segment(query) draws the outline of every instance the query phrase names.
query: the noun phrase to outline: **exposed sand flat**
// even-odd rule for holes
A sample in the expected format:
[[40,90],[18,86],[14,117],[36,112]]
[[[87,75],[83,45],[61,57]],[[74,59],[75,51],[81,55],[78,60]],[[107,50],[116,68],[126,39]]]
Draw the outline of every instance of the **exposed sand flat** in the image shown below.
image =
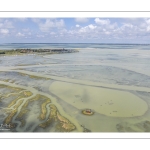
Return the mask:
[[79,109],[91,108],[93,110],[98,113],[103,114],[107,116],[118,117],[130,117],[141,116],[147,111],[148,107],[147,103],[146,102],[135,95],[131,94],[130,92],[114,90],[110,89],[93,87],[89,86],[80,85],[69,83],[60,82],[56,81],[50,86],[50,91],[59,97],[63,100]]

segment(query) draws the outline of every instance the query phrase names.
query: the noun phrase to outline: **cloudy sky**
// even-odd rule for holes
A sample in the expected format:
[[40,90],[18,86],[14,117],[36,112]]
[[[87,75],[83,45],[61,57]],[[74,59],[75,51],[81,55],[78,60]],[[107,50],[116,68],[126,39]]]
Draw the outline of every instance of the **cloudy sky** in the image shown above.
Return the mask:
[[150,43],[150,18],[0,18],[0,43],[141,43],[139,44],[146,43]]

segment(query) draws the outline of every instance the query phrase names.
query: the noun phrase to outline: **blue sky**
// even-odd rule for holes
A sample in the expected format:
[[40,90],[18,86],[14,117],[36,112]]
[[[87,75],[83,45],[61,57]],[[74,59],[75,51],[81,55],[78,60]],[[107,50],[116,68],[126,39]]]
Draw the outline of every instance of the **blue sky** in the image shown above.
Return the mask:
[[150,43],[150,18],[0,18],[0,43],[141,43],[139,44],[146,43]]

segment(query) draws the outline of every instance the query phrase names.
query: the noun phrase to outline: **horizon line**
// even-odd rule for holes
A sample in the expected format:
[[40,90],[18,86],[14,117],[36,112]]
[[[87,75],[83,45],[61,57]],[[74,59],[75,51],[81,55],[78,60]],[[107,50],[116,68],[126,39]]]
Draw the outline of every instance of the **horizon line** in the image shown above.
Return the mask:
[[99,43],[95,42],[95,43],[94,42],[84,43],[76,43],[78,42],[72,43],[65,43],[67,42],[63,43],[62,42],[58,43],[25,43],[27,42],[23,43],[22,42],[18,43],[14,42],[15,43],[0,43],[0,45],[3,44],[110,44],[115,45],[115,44],[122,45],[150,45],[150,43]]

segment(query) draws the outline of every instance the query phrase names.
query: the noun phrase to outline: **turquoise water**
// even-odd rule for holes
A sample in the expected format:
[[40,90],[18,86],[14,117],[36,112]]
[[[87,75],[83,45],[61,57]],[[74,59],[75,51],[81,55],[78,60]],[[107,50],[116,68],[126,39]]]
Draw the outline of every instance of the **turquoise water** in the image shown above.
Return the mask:
[[8,50],[22,48],[90,48],[107,49],[133,49],[146,50],[150,50],[150,45],[148,44],[142,44],[144,45],[140,44],[109,44],[93,43],[6,43],[4,44],[0,44],[0,50]]

